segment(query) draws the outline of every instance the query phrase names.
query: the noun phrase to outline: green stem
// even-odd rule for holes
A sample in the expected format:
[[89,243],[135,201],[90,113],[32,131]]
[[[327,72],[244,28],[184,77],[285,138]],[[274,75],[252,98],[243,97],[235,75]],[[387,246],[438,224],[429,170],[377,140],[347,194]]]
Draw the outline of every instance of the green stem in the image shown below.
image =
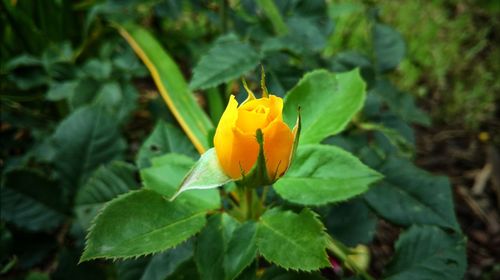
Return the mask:
[[246,215],[247,220],[249,220],[253,218],[253,191],[251,188],[245,187],[245,195],[247,208]]
[[220,11],[221,25],[221,29],[223,34],[227,32],[227,25],[228,27],[227,20],[227,13],[228,5],[227,0],[220,0]]
[[345,267],[347,265],[348,267],[356,273],[362,276],[364,279],[369,280],[374,280],[374,278],[370,275],[363,269],[359,267],[356,263],[351,260],[348,256],[349,249],[344,245],[340,242],[330,237],[327,241],[327,249],[331,251],[335,256],[341,260]]
[[263,186],[263,189],[260,200],[262,208],[263,206],[264,208],[266,197],[267,197],[267,193],[269,188],[269,186]]
[[288,32],[288,28],[280,12],[276,6],[273,0],[258,0],[257,3],[267,17],[271,23],[276,34],[279,35],[284,35]]

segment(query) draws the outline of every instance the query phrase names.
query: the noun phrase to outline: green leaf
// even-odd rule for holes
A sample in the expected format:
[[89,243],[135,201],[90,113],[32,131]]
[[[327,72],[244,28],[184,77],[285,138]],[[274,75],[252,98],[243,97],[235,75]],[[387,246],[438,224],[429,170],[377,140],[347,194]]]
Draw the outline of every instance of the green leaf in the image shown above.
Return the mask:
[[136,159],[136,164],[140,169],[151,166],[150,160],[153,158],[170,152],[187,155],[187,156],[194,157],[198,155],[192,144],[183,132],[169,123],[159,120],[156,124],[153,131],[144,142],[138,152]]
[[267,64],[267,58],[276,55],[275,51],[287,51],[299,56],[314,55],[323,50],[327,42],[327,39],[332,30],[332,24],[327,21],[322,20],[316,17],[295,15],[287,17],[286,23],[288,27],[288,32],[285,36],[273,37],[268,37],[261,45],[261,52],[268,56],[266,59]]
[[403,226],[409,226],[413,224],[426,224],[458,229],[459,227],[455,217],[452,195],[449,182],[446,177],[433,176],[426,172],[416,167],[407,160],[393,157],[389,157],[379,170],[386,176],[384,180],[365,194],[365,198],[368,203],[379,215],[393,223]]
[[259,54],[249,45],[240,41],[236,35],[232,34],[228,34],[218,38],[211,49],[200,60],[193,71],[193,77],[190,84],[190,88],[195,89],[204,89],[216,86],[220,84],[240,77],[254,68],[259,63],[260,59]]
[[398,153],[404,156],[410,157],[413,153],[415,147],[401,134],[397,130],[387,127],[382,124],[370,123],[360,123],[359,127],[366,130],[370,130],[378,132],[382,134],[385,138],[392,145],[396,148]]
[[376,230],[377,220],[375,215],[370,210],[362,198],[357,198],[328,207],[327,213],[321,215],[325,221],[325,225],[333,237],[349,247],[354,247],[359,244],[368,244],[371,242]]
[[94,170],[101,165],[121,157],[125,149],[125,141],[121,136],[115,121],[100,107],[91,106],[78,109],[67,118],[61,122],[52,137],[54,145],[57,149],[53,164],[64,184],[71,192],[76,191],[78,187],[90,174]]
[[[58,262],[54,272],[52,272],[50,279],[71,279],[75,280],[96,279],[106,279],[106,276],[109,272],[109,268],[97,262],[90,262],[79,264],[78,263],[81,253],[81,246],[72,247],[74,246],[59,246],[57,252],[57,259],[53,260]],[[54,257],[54,251],[53,249],[50,256]]]
[[33,21],[33,18],[29,16],[26,12],[16,6],[14,2],[4,1],[2,3],[2,9],[6,16],[5,17],[8,21],[9,25],[17,32],[15,38],[19,37],[22,40],[19,40],[22,46],[21,49],[31,53],[39,53],[43,49],[44,49],[48,42],[48,38],[42,34]]
[[315,213],[305,207],[299,215],[290,211],[283,211],[279,209],[272,209],[267,211],[260,219],[258,223],[257,234],[257,246],[260,253],[269,261],[287,269],[307,271],[317,270],[330,265],[326,251],[326,238],[323,225],[317,218]]
[[47,100],[52,101],[56,101],[65,99],[70,97],[73,93],[78,84],[78,82],[74,80],[69,80],[71,81],[60,82],[56,82],[51,84],[47,93]]
[[458,233],[449,234],[439,228],[431,226],[412,226],[409,230],[403,233],[395,244],[396,252],[392,260],[388,266],[384,278],[389,280],[408,279],[439,279],[448,280],[462,279],[466,269],[466,238]]
[[287,33],[288,31],[287,27],[279,11],[274,2],[275,1],[261,0],[257,0],[257,3],[267,17],[268,19],[271,23],[276,34],[279,35],[283,35]]
[[52,230],[61,224],[64,219],[61,189],[59,189],[57,183],[50,180],[41,173],[35,170],[27,169],[15,169],[5,174],[0,191],[1,219],[14,224],[19,227],[34,231],[48,231]]
[[[315,272],[289,271],[276,266],[271,266],[264,271],[264,276],[257,278],[253,279],[270,280],[325,280],[325,278],[321,276],[321,271]],[[348,279],[351,280],[353,279]]]
[[98,258],[130,258],[160,252],[173,247],[197,233],[205,224],[205,211],[186,204],[178,200],[170,202],[161,195],[149,190],[132,191],[109,202],[96,219],[88,235],[85,250],[81,258],[81,262]]
[[406,50],[406,46],[401,34],[388,25],[378,23],[374,23],[372,31],[374,52],[375,56],[376,66],[379,72],[385,72],[394,69],[400,62],[404,58]]
[[73,94],[69,95],[68,102],[69,106],[71,110],[75,110],[83,106],[87,105],[92,104],[96,97],[100,87],[100,83],[90,78],[82,78],[77,81],[77,84],[74,90]]
[[188,240],[180,245],[163,253],[153,256],[151,260],[145,269],[144,273],[140,279],[143,280],[149,280],[164,279],[168,277],[174,273],[179,266],[187,261],[192,258],[194,249],[192,242]]
[[165,279],[173,274],[180,265],[192,258],[194,249],[192,240],[188,240],[174,248],[162,253],[147,258],[142,258],[135,260],[127,260],[117,264],[118,273],[117,278],[121,280],[134,280],[138,279],[143,280],[148,280]]
[[94,101],[94,103],[100,105],[105,108],[110,114],[118,119],[121,124],[129,117],[130,113],[136,109],[137,105],[137,101],[138,95],[137,91],[133,85],[130,83],[109,82],[102,85],[98,91]]
[[210,146],[207,135],[213,126],[208,117],[202,109],[197,103],[194,96],[190,91],[186,82],[181,72],[176,64],[155,38],[145,29],[131,23],[123,25],[118,25],[119,32],[124,37],[144,63],[150,72],[153,79],[167,105],[199,153],[205,152]]
[[196,266],[193,259],[190,260],[184,263],[177,269],[173,275],[168,278],[170,280],[188,280],[186,279],[193,280],[202,280],[202,278],[199,274],[198,270],[193,268],[197,267]]
[[222,94],[217,87],[213,87],[215,88],[207,89],[206,92],[205,97],[207,98],[209,115],[213,123],[218,123],[225,110],[226,102]]
[[256,237],[257,225],[254,221],[248,221],[235,229],[227,247],[224,264],[225,279],[234,279],[248,266],[254,261],[257,253]]
[[[160,194],[170,198],[176,193],[186,175],[195,163],[192,159],[186,156],[172,153],[164,156],[155,158],[152,167],[141,170],[141,175],[145,188],[151,189]],[[205,190],[194,190],[180,194],[174,201],[185,204],[198,209],[211,210],[220,208],[221,204],[219,193],[216,189],[209,189]]]
[[151,261],[152,258],[163,253],[154,255],[141,257],[140,258],[123,260],[116,263],[116,275],[117,279],[124,280],[133,280],[140,279],[143,274],[146,267]]
[[171,199],[175,199],[177,196],[186,191],[199,189],[200,190],[204,190],[216,188],[232,181],[232,178],[226,175],[222,169],[219,162],[214,148],[212,148],[203,154],[188,173],[177,191]]
[[87,181],[78,192],[75,201],[75,210],[78,220],[83,228],[87,229],[96,215],[104,205],[107,202],[124,193],[137,188],[138,183],[136,182],[135,175],[136,170],[134,166],[124,162],[117,161],[100,167],[91,175]]
[[404,121],[420,124],[426,126],[430,125],[431,121],[429,117],[426,113],[416,106],[415,101],[412,95],[408,93],[401,91],[394,86],[390,81],[383,79],[377,81],[374,87],[370,92],[382,98],[387,104],[391,110],[393,112],[401,117]]
[[110,78],[110,76],[112,72],[112,66],[111,62],[106,60],[90,59],[83,65],[82,69],[85,74],[90,77],[98,81],[104,81]]
[[86,105],[90,105],[94,104],[106,109],[107,112],[121,123],[127,120],[130,114],[137,106],[138,93],[134,86],[129,81],[123,82],[111,81],[102,83],[92,79],[86,78],[82,78],[78,80],[72,80],[62,83],[58,83],[52,84],[47,95],[47,99],[52,100],[56,100],[67,99],[71,109],[74,110]]
[[285,98],[284,111],[284,119],[290,126],[294,124],[296,117],[296,109],[300,106],[302,115],[302,130],[300,144],[307,144],[318,143],[328,136],[339,133],[343,130],[354,115],[362,108],[365,98],[365,85],[357,69],[349,72],[336,74],[323,70],[316,70],[305,75],[293,89],[288,92]]
[[226,257],[225,253],[228,248],[228,244],[235,229],[239,223],[232,217],[224,213],[213,216],[209,218],[207,225],[202,232],[198,236],[194,259],[201,275],[203,275],[203,279],[212,279],[216,280],[225,279],[223,262]]
[[341,72],[350,71],[358,67],[362,69],[370,69],[372,66],[370,59],[358,52],[352,51],[347,51],[343,52],[337,53],[331,63],[331,69],[335,71]]
[[307,205],[318,205],[345,200],[362,193],[368,190],[370,184],[380,179],[381,175],[365,165],[358,159],[349,153],[337,147],[326,145],[306,145],[299,146],[297,154],[291,167],[283,177],[275,183],[274,188],[279,195],[285,199],[292,202]]

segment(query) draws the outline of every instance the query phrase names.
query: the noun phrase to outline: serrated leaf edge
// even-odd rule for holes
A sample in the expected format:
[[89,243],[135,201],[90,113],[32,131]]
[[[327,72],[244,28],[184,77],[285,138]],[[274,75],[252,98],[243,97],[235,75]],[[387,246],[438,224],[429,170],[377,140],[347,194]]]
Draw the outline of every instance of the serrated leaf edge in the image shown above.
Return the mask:
[[[175,245],[174,246],[156,250],[152,251],[147,251],[142,254],[136,254],[128,255],[121,257],[113,257],[104,255],[100,256],[89,257],[85,257],[85,254],[91,243],[91,236],[97,220],[111,203],[115,203],[134,193],[142,191],[147,191],[157,193],[152,190],[141,188],[141,189],[130,191],[126,193],[122,194],[111,200],[105,203],[105,204],[98,212],[92,221],[87,234],[85,238],[85,247],[78,263],[79,264],[84,262],[99,259],[105,259],[114,261],[121,260],[135,259],[163,252],[170,249],[175,248],[187,240],[194,235],[200,232],[204,227],[206,223],[206,219],[204,219],[204,223],[202,227],[191,236]],[[196,213],[190,216],[193,217],[200,215],[204,215],[207,213],[204,211]],[[165,196],[161,195],[167,201],[169,200]]]
[[[276,265],[286,270],[290,270],[298,272],[300,271],[307,272],[317,271],[318,270],[325,267],[328,267],[328,265],[318,267],[296,268],[284,265],[278,262],[271,260],[263,253],[259,249],[259,239],[261,239],[257,232],[256,241],[257,249],[257,253],[263,256],[268,262]],[[318,214],[308,208],[303,208],[301,212],[298,214],[290,210],[284,211],[282,212],[288,213],[286,212],[292,213],[296,215],[300,215],[305,211],[311,214],[313,218],[320,227],[321,233],[323,238],[324,248],[323,253],[326,260],[328,260],[327,247],[326,245],[328,236],[324,225],[319,218]],[[259,218],[258,226],[261,222]],[[258,227],[257,231],[258,233]]]

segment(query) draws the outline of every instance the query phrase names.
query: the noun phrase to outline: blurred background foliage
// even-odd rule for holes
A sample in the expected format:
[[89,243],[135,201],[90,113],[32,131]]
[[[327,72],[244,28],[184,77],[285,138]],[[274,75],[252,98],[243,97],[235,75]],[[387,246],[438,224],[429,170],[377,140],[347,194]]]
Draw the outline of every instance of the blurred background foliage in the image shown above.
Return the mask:
[[[421,164],[433,170],[450,175],[453,183],[470,183],[470,179],[461,173],[485,164],[483,151],[478,149],[477,138],[494,146],[499,145],[500,53],[500,5],[494,0],[318,1],[275,1],[276,10],[264,8],[266,1],[256,1],[94,0],[72,1],[52,0],[40,1],[2,0],[0,19],[2,43],[0,47],[2,165],[2,182],[0,240],[0,274],[13,279],[87,279],[91,278],[154,279],[158,275],[181,279],[196,277],[190,243],[176,251],[115,264],[107,262],[90,262],[76,265],[82,251],[86,229],[97,211],[106,201],[137,186],[136,173],[151,157],[172,151],[196,157],[196,153],[159,96],[146,68],[116,30],[116,24],[131,20],[146,27],[170,54],[188,79],[200,105],[207,111],[213,123],[217,123],[228,95],[242,93],[238,78],[261,63],[266,66],[269,91],[282,96],[308,71],[318,68],[341,72],[359,67],[368,86],[369,94],[362,114],[343,135],[326,140],[354,153],[371,166],[377,166],[388,154],[404,158],[404,164],[384,164],[387,173],[396,173],[393,166],[407,166],[408,177],[421,176],[427,180],[430,175],[417,172],[408,160],[432,158],[441,151],[426,147],[428,143],[416,136],[413,127],[425,137],[441,131],[459,130],[461,145],[477,147],[459,165]],[[322,210],[326,217],[334,216],[331,211],[341,211],[359,220],[354,229],[347,227],[348,221],[329,219],[326,223],[347,244],[368,243],[372,240],[373,263],[371,269],[379,277],[393,252],[392,246],[401,229],[374,219],[374,213],[400,226],[409,226],[402,217],[391,217],[389,209],[377,204],[380,187],[364,198]],[[234,48],[253,58],[235,66],[236,72],[216,75],[203,67],[203,60],[208,51],[225,54],[220,42],[232,42]],[[498,269],[499,252],[473,248],[468,245],[470,268],[466,277],[492,279]],[[472,227],[494,235],[493,222],[486,215],[484,224]],[[468,235],[468,224],[474,216],[459,212],[459,221]],[[256,71],[247,77],[254,87],[259,78]],[[172,259],[181,260],[172,267],[157,265]],[[485,256],[478,259],[470,254],[478,252]],[[241,58],[236,51],[228,60]],[[277,268],[266,274],[271,280]],[[205,64],[218,64],[208,59]],[[119,186],[108,191],[107,186]]]

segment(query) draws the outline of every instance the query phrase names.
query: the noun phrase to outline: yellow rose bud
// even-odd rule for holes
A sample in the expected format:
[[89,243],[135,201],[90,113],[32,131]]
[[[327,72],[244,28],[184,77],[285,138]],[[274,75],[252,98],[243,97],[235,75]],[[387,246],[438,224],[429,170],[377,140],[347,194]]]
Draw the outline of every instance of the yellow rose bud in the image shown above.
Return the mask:
[[220,120],[216,130],[214,140],[215,150],[221,166],[226,174],[234,179],[238,179],[249,172],[257,161],[259,150],[259,145],[256,138],[256,130],[261,129],[263,136],[263,146],[267,172],[270,179],[274,181],[283,175],[288,168],[294,142],[294,135],[289,127],[283,121],[282,115],[283,103],[283,99],[273,95],[257,99],[251,99],[245,102],[240,107],[233,96],[231,96],[227,107]]

